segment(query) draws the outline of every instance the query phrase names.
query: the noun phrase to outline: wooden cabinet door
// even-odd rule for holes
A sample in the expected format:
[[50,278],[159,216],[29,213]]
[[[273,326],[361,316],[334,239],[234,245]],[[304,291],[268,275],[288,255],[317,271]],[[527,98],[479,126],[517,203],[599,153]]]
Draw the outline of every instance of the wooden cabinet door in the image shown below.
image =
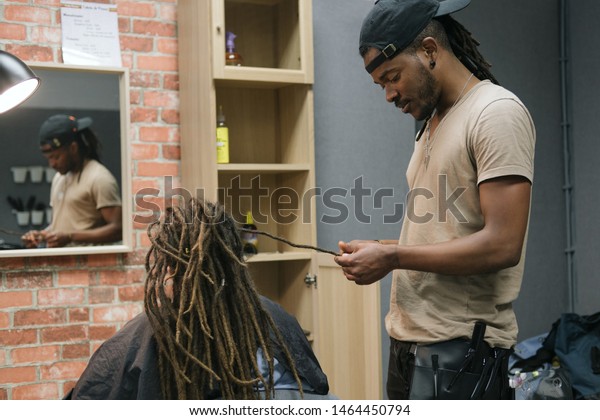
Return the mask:
[[367,286],[358,286],[345,278],[340,267],[334,262],[332,256],[325,254],[315,255],[317,270],[316,301],[317,338],[315,344],[315,351],[324,371],[328,376],[331,392],[342,399],[377,400],[382,399],[382,376],[379,289],[379,283]]

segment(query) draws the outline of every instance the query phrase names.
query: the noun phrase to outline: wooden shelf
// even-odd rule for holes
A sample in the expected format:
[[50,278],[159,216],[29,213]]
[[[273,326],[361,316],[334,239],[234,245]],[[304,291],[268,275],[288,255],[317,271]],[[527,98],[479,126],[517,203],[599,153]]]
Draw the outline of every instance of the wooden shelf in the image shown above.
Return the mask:
[[217,86],[221,86],[242,87],[247,85],[255,87],[263,85],[266,87],[281,87],[293,84],[312,84],[313,80],[309,79],[304,71],[298,70],[251,67],[224,66],[223,71],[223,77],[215,77],[215,82]]
[[233,163],[235,164],[221,164],[217,165],[218,171],[221,173],[270,173],[275,174],[282,173],[303,172],[307,172],[311,170],[311,165],[307,163],[307,164],[240,164]]
[[247,263],[272,262],[296,261],[301,260],[309,260],[313,257],[311,252],[294,251],[292,252],[265,252],[259,253],[248,258]]
[[[181,185],[191,191],[203,188],[206,200],[217,200],[242,223],[248,210],[252,211],[257,228],[299,244],[317,245],[316,206],[312,193],[316,191],[315,178],[312,7],[312,0],[177,0],[178,14],[181,134]],[[344,399],[381,399],[381,375],[378,285],[358,288],[347,280],[331,256],[327,259],[309,249],[297,248],[275,240],[259,236],[259,253],[247,258],[248,268],[259,293],[280,304],[308,332],[307,337],[329,379],[332,392]],[[230,136],[230,164],[216,164],[216,127],[218,111],[222,106]],[[225,65],[226,31],[236,33],[236,48],[243,58],[243,67]],[[307,276],[316,280],[307,285]]]
[[243,3],[254,4],[271,6],[276,5],[282,1],[280,0],[227,0],[228,2],[235,3]]

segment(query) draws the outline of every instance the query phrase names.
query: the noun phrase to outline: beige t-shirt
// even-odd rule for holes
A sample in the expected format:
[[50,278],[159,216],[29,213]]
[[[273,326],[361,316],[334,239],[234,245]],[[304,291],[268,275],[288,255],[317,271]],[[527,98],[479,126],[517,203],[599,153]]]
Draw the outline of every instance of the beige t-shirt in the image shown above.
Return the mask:
[[60,232],[71,232],[95,228],[105,224],[99,210],[106,207],[121,206],[121,200],[119,192],[119,187],[114,177],[107,168],[95,160],[89,160],[84,165],[81,174],[69,172],[62,176],[59,172],[54,176],[51,187],[50,204],[53,210],[52,224],[48,229]]
[[[483,229],[484,223],[480,207],[478,185],[482,181],[506,175],[518,175],[533,181],[535,129],[529,112],[514,94],[488,81],[482,81],[472,89],[449,111],[430,138],[430,156],[427,168],[425,164],[425,134],[417,143],[407,171],[407,178],[410,191],[399,243],[403,245],[429,244],[443,242],[469,235]],[[394,270],[390,311],[385,319],[388,334],[398,340],[429,343],[461,337],[470,338],[475,321],[482,320],[487,323],[486,340],[490,345],[508,348],[515,344],[518,330],[512,303],[517,297],[520,290],[525,258],[525,244],[519,265],[489,274],[465,276],[452,276],[406,270]]]

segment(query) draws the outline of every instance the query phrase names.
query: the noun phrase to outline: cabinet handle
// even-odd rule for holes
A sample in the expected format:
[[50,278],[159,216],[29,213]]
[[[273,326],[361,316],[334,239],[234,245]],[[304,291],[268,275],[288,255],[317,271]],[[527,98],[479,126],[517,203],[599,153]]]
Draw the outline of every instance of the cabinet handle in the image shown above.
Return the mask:
[[317,288],[317,277],[318,276],[307,273],[304,279],[306,286],[309,287],[312,285],[315,288]]

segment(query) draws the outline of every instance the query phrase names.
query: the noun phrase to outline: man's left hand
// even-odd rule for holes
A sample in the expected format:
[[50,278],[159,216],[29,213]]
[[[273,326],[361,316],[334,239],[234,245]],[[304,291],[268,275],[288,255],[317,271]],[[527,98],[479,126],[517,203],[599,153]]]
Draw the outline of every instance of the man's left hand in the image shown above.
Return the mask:
[[46,236],[46,243],[48,248],[61,247],[65,246],[71,242],[71,235],[66,233],[58,232],[49,232]]
[[393,270],[393,264],[389,263],[392,259],[393,246],[383,245],[376,241],[363,241],[355,240],[348,243],[340,241],[339,246],[342,255],[334,258],[335,262],[342,267],[343,272],[347,279],[361,285],[366,285],[371,284],[379,280]]

